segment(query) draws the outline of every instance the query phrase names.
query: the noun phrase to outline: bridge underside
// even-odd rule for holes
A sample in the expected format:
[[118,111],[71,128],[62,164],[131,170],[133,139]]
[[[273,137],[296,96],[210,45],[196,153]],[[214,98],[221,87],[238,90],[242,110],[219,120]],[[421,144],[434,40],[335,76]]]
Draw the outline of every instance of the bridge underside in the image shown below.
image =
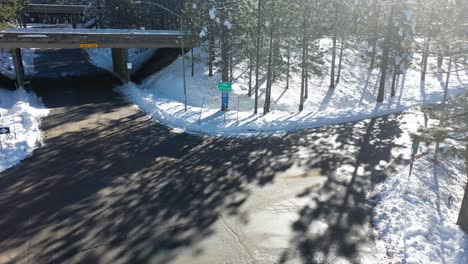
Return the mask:
[[112,48],[113,69],[114,73],[125,83],[130,80],[129,70],[127,66],[128,60],[128,48],[182,48],[184,33],[177,31],[135,30],[105,29],[80,29],[76,30],[64,29],[11,29],[0,31],[0,48],[12,49],[13,58],[18,86],[24,86],[24,70],[20,48]]

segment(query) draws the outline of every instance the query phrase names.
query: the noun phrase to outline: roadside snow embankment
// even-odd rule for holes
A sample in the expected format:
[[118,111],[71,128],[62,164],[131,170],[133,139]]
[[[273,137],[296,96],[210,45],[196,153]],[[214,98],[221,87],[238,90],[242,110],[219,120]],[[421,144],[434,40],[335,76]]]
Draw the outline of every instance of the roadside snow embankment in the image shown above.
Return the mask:
[[398,173],[388,178],[380,187],[379,203],[375,210],[374,222],[377,241],[377,246],[382,257],[392,263],[442,263],[463,264],[468,262],[468,236],[456,224],[464,192],[467,177],[463,157],[443,157],[438,163],[427,157],[415,161],[412,173],[409,177],[409,166]]
[[[309,81],[309,95],[304,105],[304,111],[298,112],[301,84],[301,72],[291,72],[289,89],[286,89],[286,78],[278,78],[272,87],[271,112],[266,115],[262,115],[265,98],[266,81],[263,73],[261,77],[262,82],[259,92],[259,101],[258,114],[254,116],[254,96],[248,97],[249,73],[247,62],[236,64],[233,73],[234,81],[233,90],[230,94],[229,112],[225,114],[221,111],[221,94],[218,90],[218,84],[221,80],[220,69],[215,67],[215,76],[208,77],[208,66],[202,61],[207,61],[207,54],[199,48],[194,49],[195,66],[193,78],[190,59],[186,55],[187,89],[188,112],[184,112],[184,97],[181,58],[166,68],[148,78],[140,85],[131,83],[118,89],[126,97],[154,118],[166,125],[184,130],[192,133],[214,135],[254,135],[260,133],[271,133],[296,130],[359,120],[402,111],[415,106],[437,103],[443,99],[444,89],[443,76],[431,70],[426,79],[426,83],[421,84],[419,67],[411,66],[397,77],[396,96],[391,98],[390,93],[392,81],[391,74],[388,74],[384,103],[375,104],[378,90],[379,70],[368,71],[369,62],[364,59],[367,48],[367,44],[357,44],[352,48],[347,49],[343,58],[343,66],[340,84],[334,89],[329,89],[329,71],[331,63],[331,40],[324,39],[319,42],[321,47],[325,52],[323,76],[312,75]],[[468,86],[468,72],[459,69],[450,80],[448,96],[460,95]],[[429,58],[429,69],[435,69],[437,62],[437,58]],[[420,61],[420,55],[414,53],[413,62]],[[461,65],[456,64],[453,68],[460,69]]]
[[0,172],[4,171],[9,168],[17,164],[24,159],[32,154],[33,150],[42,143],[41,133],[39,127],[41,117],[46,116],[49,112],[38,97],[31,93],[27,93],[24,89],[19,89],[15,91],[9,91],[0,89],[0,127],[6,127],[10,128],[11,134],[0,135],[0,141],[1,145],[0,154]]

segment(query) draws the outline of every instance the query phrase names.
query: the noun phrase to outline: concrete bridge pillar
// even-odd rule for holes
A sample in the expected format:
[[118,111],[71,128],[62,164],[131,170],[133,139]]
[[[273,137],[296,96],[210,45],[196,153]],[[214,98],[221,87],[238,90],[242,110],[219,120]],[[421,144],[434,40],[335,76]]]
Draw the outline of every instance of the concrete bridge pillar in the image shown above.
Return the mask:
[[20,48],[16,48],[12,50],[12,56],[15,70],[16,76],[17,86],[19,87],[24,86],[25,76],[24,67],[21,50]]
[[72,25],[73,29],[77,29],[78,25],[78,23],[79,19],[77,15],[72,15]]
[[126,48],[112,48],[113,71],[124,83],[128,83],[130,80],[130,72],[128,68],[127,67],[128,59],[129,61],[128,54],[128,49]]

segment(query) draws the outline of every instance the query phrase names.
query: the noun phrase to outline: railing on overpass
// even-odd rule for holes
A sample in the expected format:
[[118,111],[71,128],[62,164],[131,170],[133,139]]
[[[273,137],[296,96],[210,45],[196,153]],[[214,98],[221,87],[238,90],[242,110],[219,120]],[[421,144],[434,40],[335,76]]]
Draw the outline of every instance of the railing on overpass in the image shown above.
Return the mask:
[[26,10],[26,13],[35,14],[50,14],[73,15],[77,15],[84,14],[84,12],[86,8],[86,6],[82,5],[62,5],[40,4],[29,4]]
[[82,44],[97,44],[93,47],[106,48],[181,48],[182,44],[182,38],[184,34],[179,31],[149,30],[106,29],[50,29],[44,28],[26,29],[11,29],[0,31],[0,48],[80,48]]

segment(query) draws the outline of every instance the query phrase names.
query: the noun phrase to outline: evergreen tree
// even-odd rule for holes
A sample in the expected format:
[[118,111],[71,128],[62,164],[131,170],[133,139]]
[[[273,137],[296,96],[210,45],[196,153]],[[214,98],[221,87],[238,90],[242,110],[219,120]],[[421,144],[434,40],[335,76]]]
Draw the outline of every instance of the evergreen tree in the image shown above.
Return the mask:
[[21,24],[21,13],[26,7],[29,2],[29,0],[1,0],[0,3],[0,28],[7,27],[9,23],[10,24]]

